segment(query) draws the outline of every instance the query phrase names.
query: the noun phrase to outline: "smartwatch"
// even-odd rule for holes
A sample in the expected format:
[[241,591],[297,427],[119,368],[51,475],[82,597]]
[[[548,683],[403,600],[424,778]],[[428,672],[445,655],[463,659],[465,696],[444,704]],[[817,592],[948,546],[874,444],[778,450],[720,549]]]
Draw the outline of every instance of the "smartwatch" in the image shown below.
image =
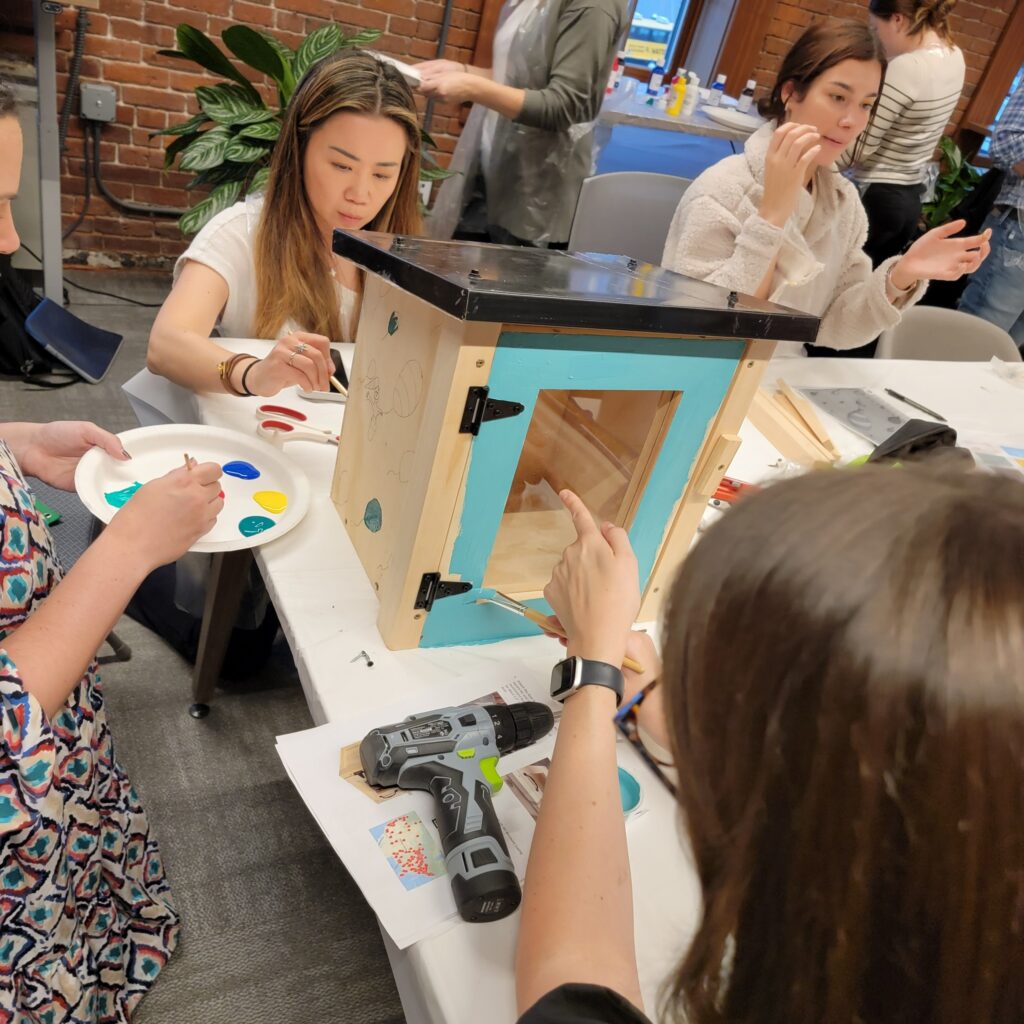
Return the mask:
[[552,671],[550,692],[552,699],[563,702],[584,685],[601,685],[613,690],[616,695],[616,706],[621,705],[624,689],[624,679],[621,669],[603,662],[588,660],[573,656],[556,663]]

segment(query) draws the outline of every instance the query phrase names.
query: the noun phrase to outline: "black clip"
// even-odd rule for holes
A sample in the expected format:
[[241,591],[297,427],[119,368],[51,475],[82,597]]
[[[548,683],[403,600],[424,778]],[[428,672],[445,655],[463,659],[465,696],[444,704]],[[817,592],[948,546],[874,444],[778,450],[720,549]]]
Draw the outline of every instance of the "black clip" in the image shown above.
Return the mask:
[[469,433],[477,437],[481,424],[488,421],[513,417],[523,413],[525,406],[519,402],[490,399],[488,386],[474,386],[469,388],[459,433]]
[[429,612],[436,600],[465,593],[471,590],[474,585],[469,581],[442,580],[439,573],[423,573],[414,606],[415,609],[423,609]]

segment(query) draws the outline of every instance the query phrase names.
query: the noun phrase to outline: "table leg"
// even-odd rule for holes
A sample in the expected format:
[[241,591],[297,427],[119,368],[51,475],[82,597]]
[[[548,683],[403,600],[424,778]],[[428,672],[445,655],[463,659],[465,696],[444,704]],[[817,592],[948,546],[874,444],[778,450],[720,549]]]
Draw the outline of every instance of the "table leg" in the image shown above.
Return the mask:
[[202,623],[193,677],[192,702],[188,711],[194,718],[204,718],[209,712],[209,705],[219,678],[230,637],[237,618],[253,558],[251,548],[237,551],[217,553],[212,556]]

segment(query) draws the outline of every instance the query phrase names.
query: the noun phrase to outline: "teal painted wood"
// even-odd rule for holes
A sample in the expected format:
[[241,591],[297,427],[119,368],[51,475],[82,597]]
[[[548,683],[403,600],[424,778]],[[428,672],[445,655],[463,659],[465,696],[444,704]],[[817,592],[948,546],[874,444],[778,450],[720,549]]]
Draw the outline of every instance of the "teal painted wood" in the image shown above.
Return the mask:
[[[723,401],[745,347],[745,342],[681,339],[504,332],[499,339],[488,382],[491,398],[522,402],[526,410],[517,417],[484,423],[473,442],[461,523],[448,574],[474,583],[472,592],[436,601],[426,620],[420,646],[429,647],[482,643],[537,633],[537,628],[526,620],[492,606],[475,604],[482,591],[483,579],[540,390],[682,391],[682,396],[630,529],[630,538],[637,555],[642,589],[649,577],[670,516],[681,495],[709,425]],[[535,599],[528,604],[548,614],[547,602]]]

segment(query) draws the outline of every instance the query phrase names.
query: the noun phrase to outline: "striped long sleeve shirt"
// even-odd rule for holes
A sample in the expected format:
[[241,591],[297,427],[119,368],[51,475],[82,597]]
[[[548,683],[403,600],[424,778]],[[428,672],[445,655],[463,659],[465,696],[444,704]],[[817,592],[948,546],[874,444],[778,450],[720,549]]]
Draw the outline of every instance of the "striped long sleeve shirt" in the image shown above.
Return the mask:
[[946,126],[954,112],[964,85],[965,65],[963,54],[958,47],[930,46],[897,56],[889,62],[882,91],[875,112],[854,153],[856,161],[850,176],[860,185],[879,182],[911,185],[924,182],[926,165],[931,159]]

